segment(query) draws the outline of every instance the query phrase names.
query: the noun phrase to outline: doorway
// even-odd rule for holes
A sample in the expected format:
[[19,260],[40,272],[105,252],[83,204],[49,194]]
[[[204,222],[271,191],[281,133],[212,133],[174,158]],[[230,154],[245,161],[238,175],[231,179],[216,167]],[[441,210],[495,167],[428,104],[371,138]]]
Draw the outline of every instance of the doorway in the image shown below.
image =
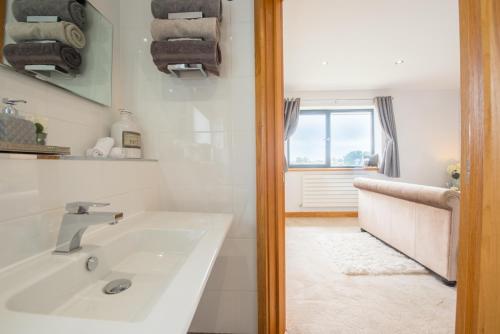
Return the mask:
[[[495,90],[499,69],[494,65],[499,56],[498,25],[500,17],[500,4],[492,0],[460,0],[462,64],[462,172],[464,176],[462,192],[460,254],[458,288],[457,333],[496,333],[500,331],[500,321],[496,315],[500,308],[498,296],[500,288],[496,283],[500,259],[498,246],[499,224],[495,224],[496,210],[500,195],[494,189],[499,186],[498,173],[500,154],[496,144],[500,141],[493,129],[500,129],[500,121],[497,117],[499,97]],[[285,271],[284,242],[283,131],[283,59],[282,2],[278,0],[255,0],[256,53],[257,158],[258,214],[259,302],[259,333],[285,333]]]

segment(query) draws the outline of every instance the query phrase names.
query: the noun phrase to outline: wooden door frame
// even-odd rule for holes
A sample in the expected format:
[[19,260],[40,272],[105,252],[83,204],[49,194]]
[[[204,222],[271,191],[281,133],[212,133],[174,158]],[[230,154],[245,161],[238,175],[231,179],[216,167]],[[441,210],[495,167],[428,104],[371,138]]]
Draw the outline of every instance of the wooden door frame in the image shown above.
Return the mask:
[[[462,167],[463,183],[461,205],[461,216],[456,333],[462,334],[489,333],[500,333],[500,286],[497,282],[500,276],[500,217],[500,174],[500,64],[500,3],[496,0],[457,0],[460,4],[462,107]],[[259,334],[284,334],[286,329],[285,308],[285,250],[284,201],[283,86],[283,61],[282,0],[255,0],[256,112],[257,154],[257,223]]]
[[257,160],[257,240],[258,272],[258,323],[259,333],[277,334],[285,332],[285,291],[284,236],[284,180],[283,105],[284,87],[283,83],[282,10],[282,0],[255,0],[255,45],[256,95],[256,124],[257,140],[256,144]]
[[500,186],[500,6],[498,0],[460,0],[460,10],[462,105],[462,190],[459,263],[456,332],[461,334],[478,333],[500,333],[500,275],[500,195],[498,191]]

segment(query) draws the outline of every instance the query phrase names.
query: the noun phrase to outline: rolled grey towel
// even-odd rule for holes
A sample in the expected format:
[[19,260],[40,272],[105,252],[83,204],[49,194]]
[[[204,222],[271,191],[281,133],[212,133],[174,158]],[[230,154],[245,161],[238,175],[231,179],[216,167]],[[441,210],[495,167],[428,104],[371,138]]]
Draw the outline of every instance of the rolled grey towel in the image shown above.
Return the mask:
[[221,52],[217,41],[189,40],[175,40],[173,41],[156,41],[151,44],[151,52],[154,62],[160,71],[164,72],[168,72],[167,67],[174,64],[202,64],[206,70],[214,74],[219,75],[219,66],[221,63]]
[[86,26],[86,14],[84,6],[75,0],[14,0],[12,7],[12,12],[17,21],[22,22],[26,22],[28,16],[58,16],[63,21],[72,22],[82,29]]
[[8,34],[14,41],[19,42],[38,40],[55,40],[79,49],[84,48],[86,44],[86,39],[84,34],[75,24],[64,21],[59,22],[39,23],[12,22],[6,25],[6,30]]
[[24,42],[22,43],[6,45],[3,50],[5,58],[16,70],[24,71],[26,65],[54,65],[65,72],[72,73],[77,73],[82,63],[82,59],[80,53],[74,48],[58,42],[46,43],[38,43]]
[[222,4],[221,0],[153,0],[151,4],[152,13],[155,18],[162,19],[168,19],[168,14],[171,13],[196,12],[202,12],[204,17],[216,17],[220,22],[222,19]]
[[218,18],[201,18],[203,19],[185,20],[174,20],[154,19],[151,25],[151,33],[154,41],[159,41],[178,38],[200,38],[204,40],[214,40],[218,41],[220,38],[220,32]]

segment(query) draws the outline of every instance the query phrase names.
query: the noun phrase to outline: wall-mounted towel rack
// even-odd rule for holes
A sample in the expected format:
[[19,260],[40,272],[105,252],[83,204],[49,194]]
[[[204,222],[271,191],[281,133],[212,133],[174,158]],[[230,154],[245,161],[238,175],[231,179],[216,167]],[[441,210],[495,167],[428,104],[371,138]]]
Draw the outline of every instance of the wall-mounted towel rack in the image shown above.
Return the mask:
[[198,73],[205,77],[208,77],[208,75],[204,68],[202,64],[174,64],[172,65],[168,65],[168,67],[167,68],[170,74],[178,78],[180,78],[181,77],[183,73]]
[[51,77],[51,75],[55,73],[59,74],[64,77],[69,78],[73,78],[77,76],[74,74],[63,71],[56,66],[54,65],[27,65],[23,68],[27,71],[34,74],[38,79],[45,80]]
[[184,19],[196,19],[203,18],[203,13],[201,12],[181,12],[179,13],[168,13],[168,18],[169,20]]
[[153,41],[151,45],[151,53],[153,60],[159,71],[177,78],[186,78],[207,77],[211,74],[219,77],[222,58],[220,46],[220,23],[222,19],[222,0],[195,0],[191,1],[177,0],[152,0],[152,14],[155,19],[152,23],[152,31]]
[[61,19],[57,16],[28,16],[26,22],[31,23],[38,23],[59,22],[60,20]]

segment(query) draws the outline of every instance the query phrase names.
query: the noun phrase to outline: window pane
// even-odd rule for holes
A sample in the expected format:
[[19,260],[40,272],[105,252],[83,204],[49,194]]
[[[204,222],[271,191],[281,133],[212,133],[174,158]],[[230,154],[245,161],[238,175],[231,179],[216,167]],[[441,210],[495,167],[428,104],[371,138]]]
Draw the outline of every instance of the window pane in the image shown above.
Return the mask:
[[370,112],[340,112],[331,114],[331,162],[332,166],[363,166],[365,158],[369,157],[372,153],[372,121]]
[[290,159],[289,163],[292,165],[326,165],[326,160],[325,154],[326,150],[326,115],[322,114],[318,115],[302,114],[300,116],[298,128],[293,136],[290,140]]

